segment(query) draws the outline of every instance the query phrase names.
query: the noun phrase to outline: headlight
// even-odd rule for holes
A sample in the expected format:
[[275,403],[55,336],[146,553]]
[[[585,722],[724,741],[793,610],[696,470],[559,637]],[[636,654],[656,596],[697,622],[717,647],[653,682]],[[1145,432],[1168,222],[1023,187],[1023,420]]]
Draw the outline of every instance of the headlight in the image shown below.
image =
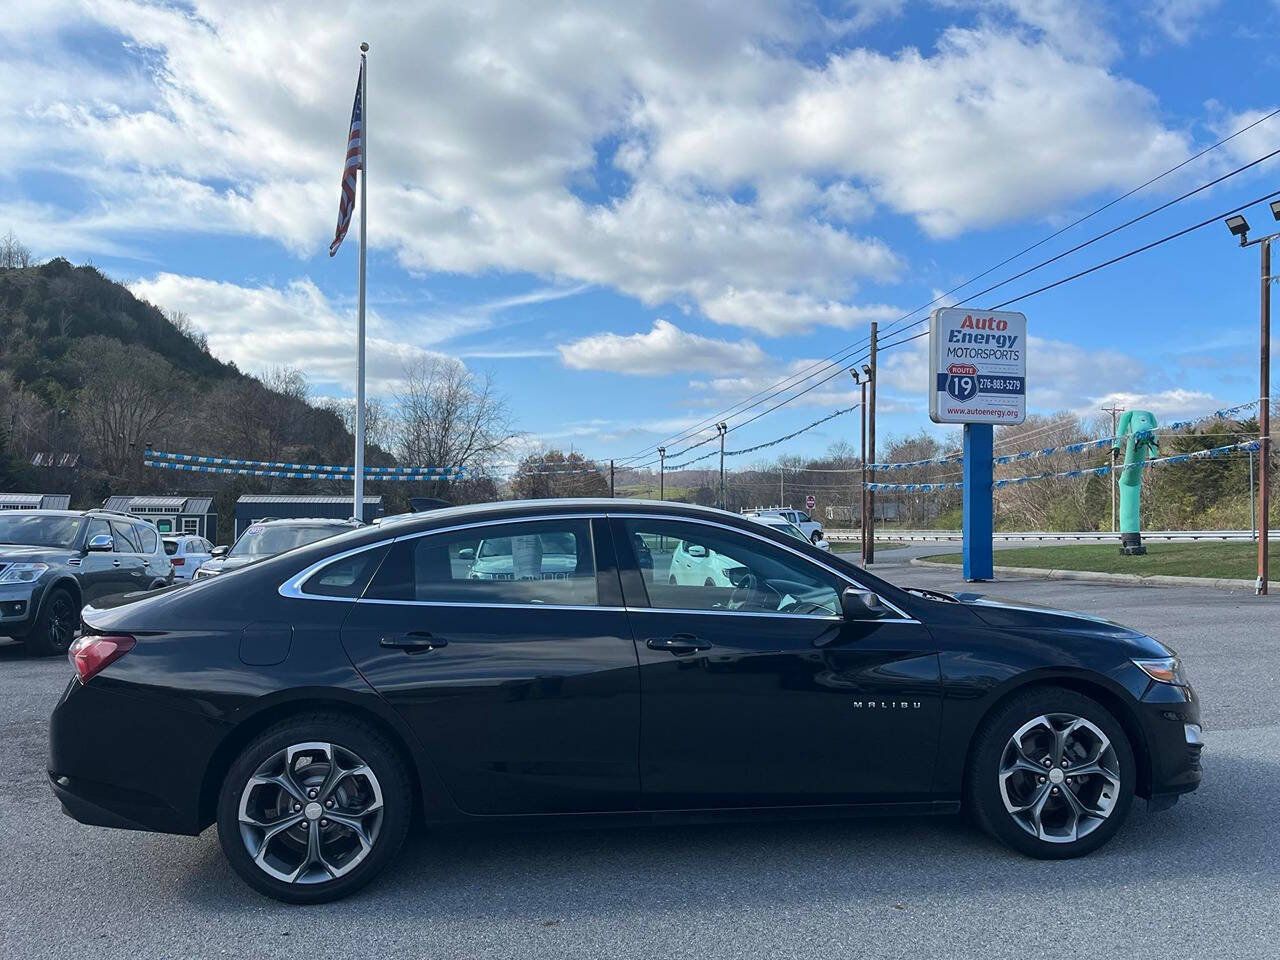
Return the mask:
[[41,563],[12,563],[0,575],[0,583],[29,583],[38,580],[49,568],[47,564]]
[[1153,659],[1135,659],[1131,661],[1151,678],[1159,682],[1183,686],[1189,685],[1180,660],[1176,657]]

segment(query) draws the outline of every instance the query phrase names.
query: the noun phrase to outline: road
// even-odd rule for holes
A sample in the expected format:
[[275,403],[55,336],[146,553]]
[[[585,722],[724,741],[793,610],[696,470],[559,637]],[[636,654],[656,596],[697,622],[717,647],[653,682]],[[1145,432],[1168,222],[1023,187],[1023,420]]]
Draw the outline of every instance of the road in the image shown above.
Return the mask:
[[[246,889],[223,862],[213,830],[193,839],[87,828],[62,815],[43,779],[47,714],[70,673],[64,660],[25,660],[17,647],[0,647],[0,838],[6,864],[0,875],[0,957],[275,957],[746,958],[779,957],[992,958],[1037,956],[1256,957],[1280,955],[1280,831],[1274,830],[1280,779],[1280,599],[1222,591],[1011,580],[985,586],[989,593],[1084,610],[1125,621],[1179,648],[1203,698],[1207,740],[1204,787],[1169,811],[1152,815],[1139,803],[1113,843],[1085,860],[1043,864],[1008,853],[957,818],[912,819],[415,836],[387,875],[351,900],[316,908],[285,908]],[[876,572],[905,583],[960,590],[956,572],[906,566],[909,557],[939,550],[936,545],[883,551]]]

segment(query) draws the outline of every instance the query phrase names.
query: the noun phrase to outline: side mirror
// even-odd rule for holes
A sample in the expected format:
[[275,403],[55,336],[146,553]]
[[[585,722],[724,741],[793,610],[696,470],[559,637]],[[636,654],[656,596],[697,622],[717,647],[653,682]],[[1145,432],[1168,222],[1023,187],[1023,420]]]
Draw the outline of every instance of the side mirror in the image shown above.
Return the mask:
[[114,543],[112,535],[102,534],[91,537],[87,545],[87,551],[92,552],[112,552],[114,549]]
[[229,548],[225,545],[219,545],[213,547],[211,551],[211,558],[219,558],[225,556],[228,552]]
[[473,561],[475,558],[475,548],[468,547],[466,548],[461,548],[458,552],[459,559],[465,561]]
[[854,587],[847,587],[841,596],[841,602],[843,617],[847,620],[863,620],[878,619],[886,614],[887,608],[879,596],[872,591]]
[[704,545],[698,544],[691,544],[686,546],[686,553],[690,556],[696,558],[704,558],[708,556],[708,550]]

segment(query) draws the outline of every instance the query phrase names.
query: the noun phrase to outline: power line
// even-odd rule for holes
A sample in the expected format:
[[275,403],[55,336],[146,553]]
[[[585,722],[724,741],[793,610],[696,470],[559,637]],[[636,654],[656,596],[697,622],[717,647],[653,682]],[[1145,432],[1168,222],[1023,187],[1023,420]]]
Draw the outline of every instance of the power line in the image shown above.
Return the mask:
[[[910,311],[886,327],[885,334],[891,332],[915,314],[940,302],[952,294],[1055,238],[1175,172],[1280,113],[1280,107],[1226,136],[1176,165],[1126,192],[994,265],[966,280],[928,302]],[[708,420],[699,421],[699,425],[682,433],[678,433],[622,461],[628,463],[638,459],[657,446],[687,439],[716,422],[745,411],[735,409],[775,388],[782,387],[770,395],[747,407],[755,406],[819,373],[801,376],[820,367],[824,368],[848,358],[848,354],[858,349],[865,340],[855,345],[848,345],[794,373],[731,406],[728,410]],[[1272,153],[1225,175],[1124,225],[1113,229],[1068,252],[1072,252],[1163,209],[1275,155]],[[1029,270],[992,287],[966,298],[962,303],[1026,274]],[[1051,260],[1029,269],[1033,270],[1054,261]],[[793,381],[789,386],[781,386]]]

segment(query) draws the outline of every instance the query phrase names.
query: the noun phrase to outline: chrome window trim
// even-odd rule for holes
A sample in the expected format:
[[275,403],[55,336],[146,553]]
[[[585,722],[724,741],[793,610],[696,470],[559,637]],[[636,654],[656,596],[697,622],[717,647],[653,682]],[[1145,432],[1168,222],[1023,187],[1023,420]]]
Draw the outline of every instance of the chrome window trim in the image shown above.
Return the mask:
[[545,603],[503,604],[468,601],[394,600],[363,597],[351,598],[302,593],[301,585],[320,568],[362,552],[392,545],[398,542],[471,528],[547,520],[640,519],[700,524],[755,538],[775,548],[780,548],[860,589],[869,588],[847,574],[785,545],[751,531],[711,520],[674,514],[595,512],[564,513],[472,521],[403,534],[351,549],[315,562],[280,585],[278,591],[281,596],[294,599],[397,605],[464,607],[486,607],[504,609],[602,610],[740,616],[761,616],[789,619],[815,619],[834,622],[919,624],[919,621],[885,598],[880,598],[898,617],[848,620],[839,615],[831,616],[728,610],[644,607],[618,607]]

